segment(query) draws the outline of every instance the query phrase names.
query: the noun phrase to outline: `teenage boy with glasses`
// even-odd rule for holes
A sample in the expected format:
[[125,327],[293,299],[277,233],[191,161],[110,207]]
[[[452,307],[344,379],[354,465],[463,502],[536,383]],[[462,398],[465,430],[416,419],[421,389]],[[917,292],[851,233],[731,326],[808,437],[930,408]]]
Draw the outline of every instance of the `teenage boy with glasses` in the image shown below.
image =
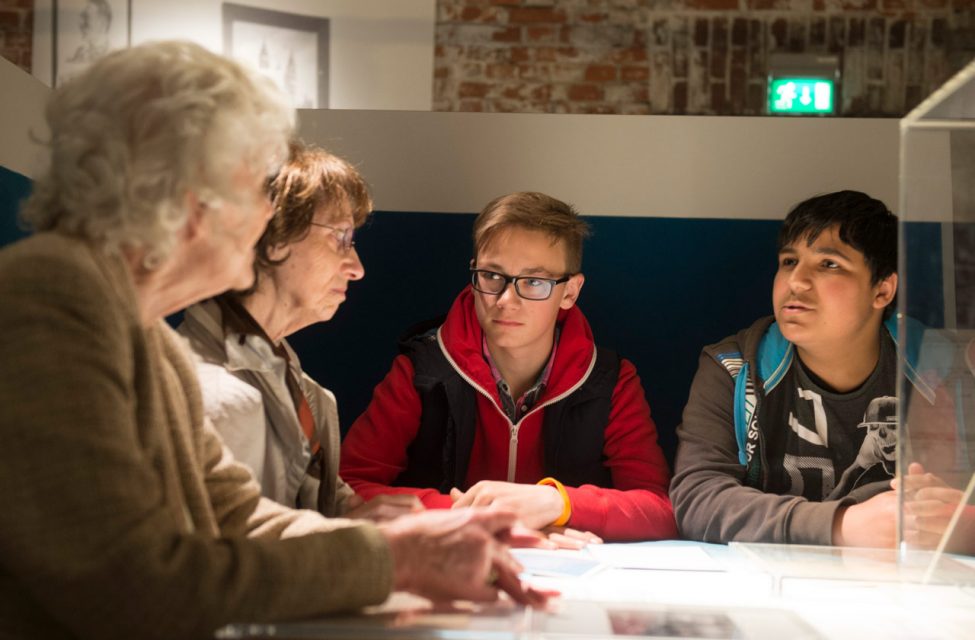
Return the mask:
[[[342,446],[341,476],[364,498],[393,493],[415,494],[431,509],[495,504],[515,511],[526,525],[537,528],[569,526],[595,535],[575,536],[575,540],[636,540],[674,537],[676,530],[667,490],[668,468],[656,440],[655,427],[634,365],[613,353],[595,346],[588,323],[576,305],[584,280],[581,269],[582,242],[589,230],[571,206],[540,193],[514,193],[491,201],[475,220],[471,284],[461,292],[445,318],[417,329],[402,344],[391,370],[375,391],[371,404],[352,426]],[[556,542],[574,544],[556,532]]]

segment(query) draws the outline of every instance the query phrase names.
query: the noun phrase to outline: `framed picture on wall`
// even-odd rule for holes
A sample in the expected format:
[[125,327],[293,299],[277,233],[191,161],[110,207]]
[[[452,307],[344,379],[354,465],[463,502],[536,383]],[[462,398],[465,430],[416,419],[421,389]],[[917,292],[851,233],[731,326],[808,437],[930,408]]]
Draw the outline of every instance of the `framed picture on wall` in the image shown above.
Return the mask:
[[52,78],[55,86],[86,68],[90,64],[111,50],[128,47],[130,43],[131,0],[53,0],[53,61]]
[[329,19],[288,13],[224,3],[222,7],[225,54],[254,68],[272,79],[291,98],[295,108],[328,108]]

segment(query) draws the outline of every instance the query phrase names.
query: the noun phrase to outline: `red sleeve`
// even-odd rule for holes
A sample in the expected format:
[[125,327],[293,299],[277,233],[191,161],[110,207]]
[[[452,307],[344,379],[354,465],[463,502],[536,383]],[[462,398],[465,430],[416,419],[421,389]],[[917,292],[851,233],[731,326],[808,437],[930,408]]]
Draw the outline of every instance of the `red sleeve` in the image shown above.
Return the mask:
[[613,394],[610,418],[604,432],[604,454],[612,475],[614,490],[590,485],[567,489],[573,513],[567,526],[596,533],[607,541],[625,541],[676,538],[677,532],[672,505],[668,495],[669,469],[658,443],[655,425],[634,365],[625,359],[621,361],[619,377]]
[[381,494],[415,494],[427,508],[449,508],[452,503],[450,497],[432,489],[389,486],[406,469],[408,448],[415,437],[419,426],[422,407],[413,383],[414,370],[408,357],[401,355],[395,358],[391,370],[374,391],[373,398],[365,411],[353,424],[343,442],[341,450],[340,476],[366,501]]

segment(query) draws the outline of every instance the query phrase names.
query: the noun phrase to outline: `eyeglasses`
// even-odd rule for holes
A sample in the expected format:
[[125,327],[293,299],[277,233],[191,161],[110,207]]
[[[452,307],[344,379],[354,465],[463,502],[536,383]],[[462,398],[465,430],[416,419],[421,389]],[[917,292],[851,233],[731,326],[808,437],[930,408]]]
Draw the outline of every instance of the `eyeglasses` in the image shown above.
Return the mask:
[[556,285],[567,282],[573,274],[567,274],[560,278],[556,279],[533,276],[510,276],[492,271],[472,268],[471,273],[472,286],[476,291],[490,295],[502,295],[509,283],[513,284],[517,295],[524,299],[538,301],[545,300],[550,297]]
[[311,225],[325,228],[331,230],[338,242],[338,248],[339,252],[345,254],[350,252],[355,245],[354,236],[355,231],[354,227],[340,228],[325,224],[314,222],[310,222]]

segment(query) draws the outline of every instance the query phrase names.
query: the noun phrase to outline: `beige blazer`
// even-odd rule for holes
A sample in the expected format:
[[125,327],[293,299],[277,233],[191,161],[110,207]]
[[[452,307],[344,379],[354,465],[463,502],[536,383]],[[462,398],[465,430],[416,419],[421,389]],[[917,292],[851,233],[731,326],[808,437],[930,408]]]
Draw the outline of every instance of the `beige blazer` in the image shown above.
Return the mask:
[[264,621],[315,616],[383,601],[392,587],[391,556],[383,537],[372,525],[325,519],[314,512],[289,510],[262,497],[247,468],[235,462],[204,418],[200,393],[185,343],[162,322],[146,330],[139,325],[134,288],[123,264],[75,239],[45,232],[0,251],[0,486],[0,638],[203,638],[230,621]]

